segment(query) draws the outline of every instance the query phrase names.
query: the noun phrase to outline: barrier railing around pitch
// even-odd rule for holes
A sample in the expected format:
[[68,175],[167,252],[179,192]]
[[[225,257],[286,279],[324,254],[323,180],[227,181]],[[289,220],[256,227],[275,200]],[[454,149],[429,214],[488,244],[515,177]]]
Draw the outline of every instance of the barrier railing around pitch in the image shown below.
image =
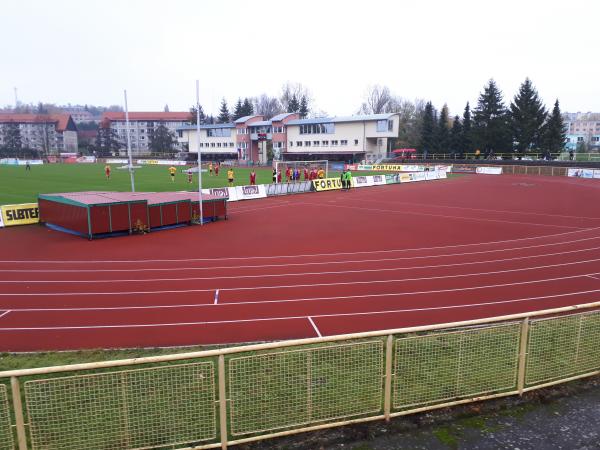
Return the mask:
[[0,449],[85,449],[216,448],[301,432],[392,417],[476,401],[512,395],[600,373],[600,302],[522,314],[429,326],[244,346],[155,357],[0,372]]

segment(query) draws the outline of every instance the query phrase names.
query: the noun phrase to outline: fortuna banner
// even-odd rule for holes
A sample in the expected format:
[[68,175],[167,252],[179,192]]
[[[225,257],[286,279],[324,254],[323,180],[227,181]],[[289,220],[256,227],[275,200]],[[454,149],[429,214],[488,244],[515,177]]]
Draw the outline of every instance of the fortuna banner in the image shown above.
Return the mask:
[[317,191],[340,190],[342,189],[341,179],[337,178],[327,178],[325,179],[321,179],[312,181],[314,189]]

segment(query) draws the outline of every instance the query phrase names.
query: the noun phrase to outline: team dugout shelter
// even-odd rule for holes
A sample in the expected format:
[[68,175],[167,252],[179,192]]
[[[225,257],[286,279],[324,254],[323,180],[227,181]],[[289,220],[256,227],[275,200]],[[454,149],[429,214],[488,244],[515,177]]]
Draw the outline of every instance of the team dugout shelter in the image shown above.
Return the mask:
[[[157,193],[141,192],[140,193],[87,191],[83,192],[44,194],[38,196],[39,215],[40,221],[53,229],[86,237],[90,239],[140,231],[144,232],[187,225],[197,222],[200,217],[200,200],[197,192],[161,192]],[[226,199],[212,195],[202,194],[202,216],[204,222],[215,221],[220,218],[227,218],[227,210]]]

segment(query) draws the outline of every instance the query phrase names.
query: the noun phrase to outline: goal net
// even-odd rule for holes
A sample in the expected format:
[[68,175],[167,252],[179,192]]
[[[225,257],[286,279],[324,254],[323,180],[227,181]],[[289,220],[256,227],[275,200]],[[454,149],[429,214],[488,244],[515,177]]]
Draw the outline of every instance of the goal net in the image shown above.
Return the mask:
[[328,160],[316,160],[294,161],[283,161],[275,160],[273,163],[273,167],[277,172],[281,174],[282,183],[288,181],[286,175],[287,170],[290,169],[292,175],[296,169],[299,174],[299,178],[295,180],[292,176],[289,181],[305,181],[305,169],[309,175],[313,174],[313,177],[321,168],[325,173],[325,178],[327,178],[329,173],[328,168]]

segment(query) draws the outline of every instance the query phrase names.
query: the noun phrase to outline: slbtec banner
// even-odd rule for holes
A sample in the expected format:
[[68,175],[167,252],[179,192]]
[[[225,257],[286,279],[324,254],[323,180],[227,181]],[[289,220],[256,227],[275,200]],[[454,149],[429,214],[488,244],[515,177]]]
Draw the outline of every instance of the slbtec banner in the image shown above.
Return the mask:
[[0,206],[0,226],[9,226],[30,224],[39,222],[39,211],[37,202],[24,204],[6,205]]
[[325,178],[327,179],[314,180],[312,181],[314,189],[317,191],[323,191],[343,189],[342,188],[341,180],[338,178]]

